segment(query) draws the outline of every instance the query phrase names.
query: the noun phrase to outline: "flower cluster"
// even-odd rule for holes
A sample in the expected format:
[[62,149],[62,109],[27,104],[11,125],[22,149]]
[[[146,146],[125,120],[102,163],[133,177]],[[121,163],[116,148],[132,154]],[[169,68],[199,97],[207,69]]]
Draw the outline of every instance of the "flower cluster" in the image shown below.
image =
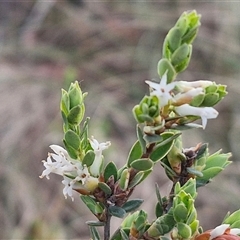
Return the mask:
[[[207,123],[207,120],[215,118],[218,116],[218,112],[211,106],[211,102],[207,102],[207,101],[203,104],[206,94],[207,96],[206,89],[212,87],[210,86],[215,86],[219,88],[216,84],[210,81],[206,81],[202,80],[193,82],[189,82],[183,81],[167,83],[167,72],[162,77],[160,83],[149,81],[145,81],[150,87],[151,90],[150,93],[151,96],[157,96],[159,100],[159,106],[160,110],[166,106],[169,111],[167,114],[167,117],[176,117],[174,118],[193,116],[198,118],[200,117],[202,121],[202,127],[205,128]],[[195,106],[196,99],[199,103],[197,104],[201,106]],[[166,115],[166,112],[163,113]]]
[[103,143],[99,143],[97,140],[92,137],[89,141],[94,151],[95,155],[92,165],[88,167],[79,160],[73,159],[71,158],[66,150],[60,146],[56,145],[51,145],[50,147],[54,153],[49,153],[47,160],[43,160],[44,169],[40,178],[47,177],[45,178],[49,179],[49,174],[54,173],[63,176],[63,180],[62,182],[64,185],[63,193],[66,199],[68,195],[74,201],[73,194],[73,189],[81,193],[90,194],[97,186],[99,181],[97,177],[99,176],[99,172],[102,164],[102,151],[110,146],[110,142]]

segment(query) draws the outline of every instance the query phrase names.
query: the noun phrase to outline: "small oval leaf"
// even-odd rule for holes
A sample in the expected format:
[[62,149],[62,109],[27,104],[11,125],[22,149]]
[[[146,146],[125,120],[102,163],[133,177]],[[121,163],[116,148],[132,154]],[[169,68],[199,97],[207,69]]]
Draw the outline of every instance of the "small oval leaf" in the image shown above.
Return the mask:
[[168,132],[167,134],[167,132],[163,134],[162,133],[163,141],[158,144],[157,145],[153,151],[150,155],[150,158],[153,162],[157,162],[164,158],[168,153],[171,149],[173,145],[175,138],[176,138],[180,135]]
[[99,181],[98,186],[105,194],[110,195],[111,195],[112,191],[110,187],[105,183],[104,182],[100,182]]
[[119,218],[123,218],[125,216],[126,212],[123,208],[116,206],[109,206],[109,212],[111,215]]
[[78,150],[80,145],[80,139],[78,135],[73,131],[72,130],[68,130],[65,134],[64,137],[69,146],[70,146],[75,149]]
[[151,169],[153,165],[153,163],[150,159],[146,158],[142,158],[144,159],[138,159],[134,161],[131,163],[131,167],[139,171],[145,171]]
[[126,212],[130,212],[135,210],[142,204],[144,200],[142,199],[134,199],[127,201],[122,207]]
[[119,187],[124,191],[127,189],[129,181],[130,175],[129,169],[124,169],[122,172],[121,176],[119,180]]
[[224,169],[220,167],[211,167],[213,168],[209,168],[207,169],[202,171],[203,177],[201,177],[198,179],[210,180],[218,174]]
[[185,204],[181,203],[177,205],[173,210],[173,214],[174,218],[176,221],[177,222],[185,221],[187,219],[188,213],[188,209],[183,205]]
[[192,233],[191,229],[187,224],[183,223],[179,222],[181,223],[177,223],[178,234],[184,239],[189,239],[191,237]]
[[87,152],[82,161],[82,165],[86,165],[87,167],[91,166],[95,158],[95,153],[91,150]]
[[129,154],[127,162],[127,166],[130,167],[131,163],[135,160],[140,158],[141,157],[143,153],[141,145],[139,141],[136,141],[132,147]]
[[70,111],[67,117],[67,119],[70,124],[77,125],[82,121],[84,114],[84,105],[78,105],[74,107],[70,110]]
[[137,173],[131,181],[128,186],[129,188],[133,188],[134,187],[140,183],[142,178],[143,178],[144,174],[144,173],[145,172],[141,171]]
[[117,181],[118,171],[116,166],[114,162],[109,162],[106,166],[104,170],[103,176],[104,174],[104,180],[107,181],[111,175],[112,176],[114,177],[114,181]]
[[76,159],[78,158],[78,151],[73,148],[70,146],[68,144],[65,140],[64,138],[63,141],[63,142],[68,153],[71,158]]

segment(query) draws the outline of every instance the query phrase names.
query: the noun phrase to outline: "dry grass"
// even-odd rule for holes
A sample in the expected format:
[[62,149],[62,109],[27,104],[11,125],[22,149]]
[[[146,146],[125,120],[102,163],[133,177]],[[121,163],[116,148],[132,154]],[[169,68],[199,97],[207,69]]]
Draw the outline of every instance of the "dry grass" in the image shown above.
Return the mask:
[[[239,208],[240,193],[239,188],[239,151],[240,129],[239,118],[240,84],[238,80],[240,51],[239,42],[239,3],[199,2],[178,1],[160,2],[93,2],[87,1],[78,6],[67,1],[45,2],[2,2],[0,13],[3,19],[0,25],[3,35],[1,42],[0,74],[0,109],[1,113],[0,124],[0,160],[0,239],[89,239],[88,230],[84,222],[93,218],[77,197],[73,203],[69,200],[65,200],[62,194],[62,186],[57,176],[52,176],[50,181],[37,178],[43,169],[41,162],[47,155],[49,144],[62,144],[61,119],[59,109],[60,88],[70,80],[84,80],[81,87],[89,93],[87,100],[87,115],[91,117],[91,134],[102,141],[111,140],[112,146],[107,155],[106,159],[116,161],[118,166],[122,166],[126,158],[130,146],[135,140],[135,123],[130,110],[148,90],[143,81],[147,79],[156,78],[156,64],[161,55],[162,42],[167,30],[173,25],[179,15],[185,10],[196,8],[202,15],[202,26],[194,46],[193,59],[187,71],[180,75],[181,79],[208,79],[228,85],[229,94],[223,104],[219,105],[220,117],[215,121],[209,122],[207,129],[202,133],[198,131],[184,137],[187,148],[200,141],[208,141],[213,150],[222,148],[226,151],[233,151],[233,164],[209,186],[200,190],[198,201],[199,217],[203,226],[211,228],[218,224],[227,211]],[[146,199],[143,208],[153,213],[154,182],[158,182],[162,190],[166,195],[170,186],[159,166],[135,195]],[[120,221],[115,221],[113,228],[116,228]]]

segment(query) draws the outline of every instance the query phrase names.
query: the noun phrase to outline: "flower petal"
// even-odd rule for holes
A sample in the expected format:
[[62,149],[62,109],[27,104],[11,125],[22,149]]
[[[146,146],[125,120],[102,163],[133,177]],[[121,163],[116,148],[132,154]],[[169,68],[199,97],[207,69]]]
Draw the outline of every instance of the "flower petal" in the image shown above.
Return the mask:
[[228,224],[223,224],[219,226],[214,229],[210,232],[210,238],[209,240],[213,239],[223,234],[224,234],[224,233],[230,225]]
[[176,107],[175,106],[175,111],[178,115],[183,116],[197,116],[201,117],[202,121],[202,122],[203,129],[205,129],[207,123],[207,119],[212,119],[217,117],[218,115],[218,113],[214,108],[210,107],[195,107],[191,106],[188,104],[183,104],[183,105]]

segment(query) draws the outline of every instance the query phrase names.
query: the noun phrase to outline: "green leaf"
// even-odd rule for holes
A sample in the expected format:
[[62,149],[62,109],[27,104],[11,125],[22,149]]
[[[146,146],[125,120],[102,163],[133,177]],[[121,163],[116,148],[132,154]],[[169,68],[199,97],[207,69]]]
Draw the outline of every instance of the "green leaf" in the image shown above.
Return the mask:
[[223,169],[222,167],[211,167],[213,168],[209,168],[202,171],[203,177],[199,177],[200,181],[202,179],[206,180],[210,180],[220,173]]
[[85,109],[84,105],[78,105],[74,107],[70,110],[70,111],[67,117],[67,121],[68,120],[70,124],[76,125],[80,124],[80,123],[82,120],[84,115]]
[[126,212],[123,208],[116,206],[109,206],[109,212],[111,215],[119,218],[123,218],[125,216]]
[[131,164],[134,160],[141,158],[141,157],[143,153],[140,142],[138,141],[136,141],[132,147],[128,156],[127,165],[129,168]]
[[98,186],[105,194],[110,195],[112,194],[112,190],[111,189],[107,184],[103,182],[99,182],[98,185]]
[[95,154],[94,151],[90,150],[85,154],[85,155],[82,161],[82,165],[87,165],[85,166],[90,167],[92,165],[95,158]]
[[163,206],[158,202],[157,203],[155,209],[155,214],[157,218],[162,216],[164,212]]
[[147,144],[149,144],[159,142],[163,139],[161,135],[153,134],[154,135],[149,135],[145,134],[143,137]]
[[206,163],[205,169],[211,168],[214,167],[220,167],[224,168],[230,164],[232,162],[228,160],[231,156],[231,153],[221,154],[221,150],[220,150],[215,153],[211,155],[207,158]]
[[158,63],[158,74],[161,78],[166,72],[167,70],[167,83],[171,83],[175,78],[177,73],[176,72],[174,68],[171,63],[170,63],[168,59],[165,58],[161,59]]
[[102,212],[103,210],[101,206],[91,197],[86,195],[81,195],[80,197],[84,203],[94,215],[95,215]]
[[141,199],[134,199],[127,201],[122,207],[126,212],[130,212],[136,210],[139,206],[140,208],[140,206],[143,202],[143,200]]
[[155,220],[148,229],[147,232],[149,237],[158,237],[167,233],[174,227],[176,222],[175,221],[172,214],[171,209],[170,209],[168,213],[163,215]]
[[89,226],[91,237],[92,235],[92,239],[97,240],[101,240],[100,236],[96,228],[94,227],[96,226]]
[[181,38],[182,34],[179,28],[177,27],[173,27],[168,33],[166,37],[168,41],[168,45],[171,51],[172,52],[173,52],[180,46],[181,42]]
[[181,45],[173,54],[171,60],[171,62],[173,66],[177,66],[184,60],[189,56],[190,52],[190,46],[187,44],[185,43]]
[[237,221],[232,224],[231,223],[231,228],[240,228],[240,220]]
[[184,42],[188,44],[190,44],[195,38],[197,34],[198,29],[197,28],[193,28],[195,29],[192,29],[185,34],[182,39],[182,42]]
[[138,184],[145,180],[150,173],[152,172],[153,168],[150,169],[143,172],[144,173],[142,178],[141,179],[141,180]]
[[188,214],[188,210],[183,203],[179,203],[173,210],[173,215],[176,222],[185,221],[187,218]]
[[189,47],[189,54],[182,62],[177,65],[174,66],[175,70],[177,73],[181,72],[187,68],[189,64],[191,58],[192,52],[192,45],[188,45]]
[[224,219],[223,223],[226,224],[230,224],[231,226],[231,228],[233,228],[232,226],[235,222],[236,224],[233,226],[236,228],[240,228],[240,221],[239,223],[240,219],[240,209],[234,212],[229,216]]
[[189,225],[191,229],[192,235],[198,230],[199,226],[199,222],[200,221],[196,220],[194,221]]
[[192,232],[191,229],[187,224],[183,223],[177,223],[178,234],[184,239],[188,239],[192,236]]
[[198,107],[201,106],[202,103],[205,97],[205,95],[204,94],[200,94],[196,96],[195,96],[190,103],[191,107],[192,106]]
[[142,180],[142,179],[144,176],[144,171],[139,171],[130,182],[128,186],[128,188],[132,188],[139,184]]
[[128,187],[128,186],[130,175],[129,169],[124,169],[121,174],[119,181],[119,186],[124,192]]
[[69,97],[67,91],[63,89],[62,90],[62,94],[61,98],[60,107],[61,111],[66,115],[68,114],[70,105],[69,101]]
[[84,138],[85,136],[86,140],[88,140],[88,134],[85,133],[88,133],[88,126],[90,119],[91,118],[87,117],[83,124],[83,125],[80,135],[79,134],[80,139]]
[[73,131],[72,130],[68,130],[65,134],[64,136],[66,143],[67,141],[68,146],[70,146],[76,150],[78,150],[80,145],[80,139],[78,135]]
[[157,183],[155,183],[155,190],[158,201],[161,206],[163,204],[162,199],[160,192],[159,187]]
[[205,106],[210,107],[214,106],[219,100],[219,94],[217,93],[210,93],[206,94],[202,103],[201,106]]
[[68,92],[70,101],[70,108],[72,108],[77,105],[82,104],[83,99],[82,92],[77,81],[74,82],[76,83],[71,83],[70,87]]
[[129,237],[126,233],[126,232],[121,229],[120,230],[121,236],[121,240],[129,240]]
[[211,84],[213,85],[210,85],[205,88],[205,92],[208,93],[216,93],[218,89],[218,86],[215,84]]
[[188,217],[187,221],[185,223],[189,225],[190,224],[194,221],[196,220],[197,216],[197,212],[195,208],[194,207]]
[[118,173],[117,167],[116,167],[115,163],[111,161],[111,162],[108,163],[105,168],[103,173],[104,179],[106,182],[109,178],[109,177],[113,176],[114,177],[114,181],[117,181]]
[[86,224],[90,226],[94,226],[99,227],[100,226],[104,226],[104,222],[96,221],[87,221]]
[[154,162],[160,161],[162,159],[168,154],[171,149],[173,145],[174,141],[180,134],[175,134],[170,132],[166,132],[162,134],[161,134],[163,141],[157,144],[154,148],[154,149],[150,155],[150,159]]
[[63,141],[63,142],[68,153],[71,158],[75,159],[79,158],[78,157],[79,152],[70,146],[68,144],[65,140],[64,138]]
[[139,171],[145,171],[151,169],[153,165],[153,163],[150,159],[146,158],[144,158],[135,160],[131,163],[131,167]]
[[138,124],[137,126],[137,134],[138,140],[141,146],[141,147],[143,154],[146,150],[146,143],[143,137],[143,133],[142,130]]

